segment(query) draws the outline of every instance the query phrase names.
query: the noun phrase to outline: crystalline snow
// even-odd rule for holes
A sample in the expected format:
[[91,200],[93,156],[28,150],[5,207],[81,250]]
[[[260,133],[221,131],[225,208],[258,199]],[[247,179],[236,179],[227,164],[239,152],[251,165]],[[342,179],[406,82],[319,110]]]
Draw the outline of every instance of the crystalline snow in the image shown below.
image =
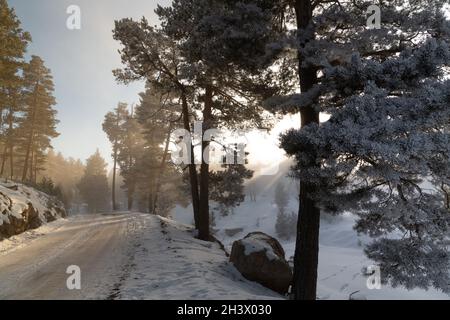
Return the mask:
[[253,253],[261,252],[265,252],[266,256],[271,261],[278,259],[278,256],[273,252],[272,248],[261,241],[253,238],[247,238],[242,240],[242,244],[243,244],[245,249],[244,253],[247,257]]

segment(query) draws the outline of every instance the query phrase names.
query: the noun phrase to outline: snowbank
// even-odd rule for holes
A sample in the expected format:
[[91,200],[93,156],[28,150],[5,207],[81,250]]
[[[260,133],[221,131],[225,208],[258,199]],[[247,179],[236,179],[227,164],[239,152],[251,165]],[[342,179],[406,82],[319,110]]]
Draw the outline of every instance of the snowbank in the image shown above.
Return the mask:
[[[318,295],[319,299],[331,300],[342,299],[347,301],[352,293],[357,292],[370,300],[385,299],[441,299],[448,300],[449,296],[433,288],[427,291],[420,289],[408,290],[402,287],[394,288],[384,284],[380,290],[370,290],[367,286],[367,278],[361,270],[375,264],[364,255],[364,245],[371,240],[367,237],[358,235],[353,229],[355,219],[350,213],[333,219],[325,219],[321,220],[318,280]],[[273,202],[273,195],[271,189],[270,192],[259,194],[256,202],[247,200],[239,207],[235,209],[235,213],[226,217],[216,216],[214,229],[216,230],[215,236],[222,242],[227,250],[231,250],[233,242],[240,239],[249,233],[259,231],[277,238],[275,228],[277,209]],[[192,208],[182,208],[178,207],[172,213],[173,219],[189,224],[192,220]],[[288,241],[279,239],[285,251],[288,260],[294,255],[295,247],[295,238]],[[298,203],[292,198],[286,212],[298,211]],[[226,233],[229,229],[242,230],[231,237]]]
[[268,260],[272,261],[275,260],[279,259],[279,258],[274,252],[272,248],[265,243],[262,239],[258,239],[257,236],[253,236],[255,237],[245,238],[241,240],[241,241],[245,249],[244,254],[247,256],[251,255],[251,254],[260,252],[264,252]]
[[35,229],[45,224],[66,216],[66,213],[63,204],[55,198],[34,189],[18,183],[0,181],[0,240],[20,234],[28,230]]
[[117,294],[114,298],[120,299],[195,300],[213,299],[236,300],[284,299],[282,296],[254,282],[246,280],[228,260],[226,254],[218,243],[205,242],[194,238],[192,227],[157,216],[143,215],[145,225],[134,229],[133,233],[135,250],[125,277],[122,283],[118,287]]

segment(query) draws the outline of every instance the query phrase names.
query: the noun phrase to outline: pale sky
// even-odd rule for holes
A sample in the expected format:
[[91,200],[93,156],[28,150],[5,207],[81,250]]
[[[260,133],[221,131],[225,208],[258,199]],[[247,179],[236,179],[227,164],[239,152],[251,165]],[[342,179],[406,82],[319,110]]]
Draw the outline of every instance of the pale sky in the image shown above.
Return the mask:
[[[131,103],[138,103],[138,94],[145,87],[141,82],[129,86],[117,85],[112,74],[113,69],[120,67],[120,57],[117,52],[119,45],[112,37],[114,20],[127,17],[139,18],[145,15],[155,25],[157,21],[153,12],[157,3],[168,5],[169,0],[128,0],[8,0],[9,5],[15,9],[24,29],[31,33],[33,40],[27,53],[41,56],[52,72],[54,78],[59,124],[60,137],[52,141],[56,151],[61,151],[64,155],[84,160],[99,148],[104,158],[110,159],[110,145],[101,127],[104,115],[121,101]],[[78,5],[81,9],[81,30],[69,30],[66,26],[66,21],[69,16],[66,11],[70,5]]]

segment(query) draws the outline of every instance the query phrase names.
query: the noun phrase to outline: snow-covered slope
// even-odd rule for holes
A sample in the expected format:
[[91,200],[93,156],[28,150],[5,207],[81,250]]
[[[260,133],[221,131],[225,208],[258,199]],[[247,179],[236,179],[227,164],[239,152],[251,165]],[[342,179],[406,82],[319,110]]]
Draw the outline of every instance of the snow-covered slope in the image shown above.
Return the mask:
[[250,300],[261,299],[282,299],[283,297],[274,292],[246,279],[228,262],[228,258],[218,243],[211,243],[198,240],[193,237],[192,227],[156,216],[144,215],[145,226],[138,228],[133,232],[135,252],[130,262],[129,268],[123,282],[117,287],[117,295],[113,298],[126,299],[188,300],[219,299],[229,300],[236,299]]
[[[371,240],[366,237],[360,236],[353,230],[354,217],[350,214],[339,217],[322,219],[321,225],[320,242],[319,265],[318,295],[320,299],[348,299],[351,294],[358,291],[358,295],[362,295],[369,299],[449,299],[449,296],[441,292],[431,289],[427,291],[418,289],[410,291],[403,288],[393,288],[389,286],[382,286],[381,290],[369,290],[367,286],[367,279],[363,274],[362,269],[374,264],[364,254],[364,244]],[[273,187],[266,187],[263,192],[258,193],[256,202],[247,200],[240,207],[236,208],[234,214],[226,217],[216,216],[214,229],[217,230],[215,235],[229,251],[233,242],[244,237],[250,232],[261,231],[277,238],[275,228],[277,209],[274,203]],[[187,223],[192,223],[192,207],[186,209],[177,207],[172,215],[175,220]],[[284,248],[288,259],[294,255],[295,245],[294,238],[289,241],[280,241]],[[288,207],[288,212],[298,212],[298,203],[293,194]],[[226,232],[230,230],[243,230],[231,236]],[[264,185],[268,186],[267,180]],[[276,185],[276,182],[269,185]]]
[[17,183],[0,181],[0,240],[19,234],[28,230],[37,228],[46,223],[51,222],[66,215],[64,207],[62,203],[54,198],[47,195],[30,187]]

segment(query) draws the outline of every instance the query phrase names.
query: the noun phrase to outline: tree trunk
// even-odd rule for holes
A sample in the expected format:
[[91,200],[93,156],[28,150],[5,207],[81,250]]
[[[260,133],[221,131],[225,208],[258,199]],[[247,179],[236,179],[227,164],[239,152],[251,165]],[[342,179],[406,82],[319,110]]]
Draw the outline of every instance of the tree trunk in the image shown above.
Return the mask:
[[8,144],[6,143],[4,147],[4,151],[3,152],[1,168],[0,172],[0,176],[3,176],[6,160],[8,155],[7,152],[8,148]]
[[[24,162],[24,166],[22,174],[22,181],[25,181],[28,171],[28,164],[30,155],[31,143],[31,142],[29,142],[28,145]],[[31,136],[29,139],[31,140]]]
[[148,213],[153,214],[155,214],[154,210],[155,206],[154,201],[155,197],[154,192],[155,194],[154,185],[154,181],[151,181],[149,184],[148,201]]
[[114,159],[113,172],[112,191],[112,199],[113,211],[117,211],[116,196],[116,180],[117,162],[117,147],[115,144],[114,151]]
[[[156,214],[155,209],[154,201],[155,197],[152,191],[150,191],[148,195],[148,213],[152,214]],[[151,187],[150,187],[151,189],[153,188]]]
[[[294,259],[293,298],[297,300],[315,300],[317,288],[317,277],[319,246],[320,212],[315,203],[310,197],[314,190],[313,186],[305,182],[300,182],[299,213],[295,254]],[[312,11],[311,0],[296,0],[295,6],[298,34],[305,33],[312,19]],[[300,84],[302,93],[312,88],[317,82],[317,75],[316,70],[312,67],[307,67],[303,66],[304,58],[300,50],[298,56]],[[301,109],[302,128],[313,123],[319,124],[319,113],[315,111],[313,107],[309,106]]]
[[159,196],[161,182],[161,178],[165,169],[168,155],[169,155],[170,140],[172,129],[173,124],[171,123],[168,130],[165,146],[164,151],[159,170],[157,173],[157,176],[155,180],[155,191],[152,200],[150,213],[156,214],[158,198]]
[[[36,95],[37,94],[35,93],[34,100],[34,105],[32,111],[32,121],[30,131],[31,129],[30,135],[28,141],[27,149],[25,158],[23,171],[22,176],[22,181],[25,181],[27,176],[28,171],[29,159],[34,137],[34,129],[36,118],[36,104],[37,100]],[[35,86],[35,92],[38,90],[37,89],[37,83]]]
[[[2,163],[1,167],[0,176],[3,176],[7,157],[9,155],[11,159],[13,156],[12,151],[13,153],[13,143],[12,139],[13,139],[12,133],[13,127],[13,106],[10,106],[9,110],[8,119],[8,131],[7,140],[5,144],[4,152],[2,160]],[[9,147],[10,154],[6,153]],[[12,178],[12,173],[11,175],[11,180]]]
[[[189,165],[189,177],[191,189],[192,201],[193,211],[194,217],[195,227],[198,231],[200,228],[200,203],[199,190],[197,170],[195,162],[194,147],[192,142],[191,145],[191,157]],[[191,133],[190,118],[189,111],[186,94],[183,91],[181,94],[182,105],[182,109],[184,128],[187,132]]]
[[128,211],[134,210],[133,209],[133,196],[129,195],[128,196]]
[[14,154],[13,153],[14,147],[11,143],[10,150],[10,179],[13,180],[14,176],[14,162],[13,158]]
[[133,205],[133,197],[132,193],[128,192],[128,200],[127,198],[128,204],[128,211],[132,211]]
[[34,183],[36,184],[37,166],[37,158],[36,151],[33,147],[31,150],[30,167],[30,183]]
[[39,170],[38,169],[38,159],[36,155],[35,157],[34,170],[34,174],[33,181],[35,185],[37,182],[37,175]]
[[[4,117],[0,116],[0,128],[3,127],[3,118]],[[3,111],[6,110],[2,107],[0,107],[0,115],[3,115]],[[0,175],[4,174],[3,173],[3,168],[2,171]],[[1,89],[6,89],[3,87],[1,87]],[[5,154],[4,155],[5,157]]]
[[205,132],[212,127],[212,113],[213,93],[211,87],[207,86],[205,89],[205,97],[203,114],[202,143],[202,161],[200,175],[200,203],[199,236],[199,240],[210,241],[209,216],[209,156],[208,152],[210,143],[209,141],[205,141],[204,136]]
[[11,180],[13,179],[14,171],[14,164],[13,159],[14,153],[13,155],[14,150],[14,146],[13,135],[12,130],[13,132],[13,112],[11,108],[9,119],[9,130],[10,134],[9,141],[10,154],[9,152],[10,160],[10,170]]
[[34,149],[32,149],[31,152],[31,157],[29,163],[30,163],[29,170],[29,182],[31,183],[33,180],[33,176],[34,160]]

